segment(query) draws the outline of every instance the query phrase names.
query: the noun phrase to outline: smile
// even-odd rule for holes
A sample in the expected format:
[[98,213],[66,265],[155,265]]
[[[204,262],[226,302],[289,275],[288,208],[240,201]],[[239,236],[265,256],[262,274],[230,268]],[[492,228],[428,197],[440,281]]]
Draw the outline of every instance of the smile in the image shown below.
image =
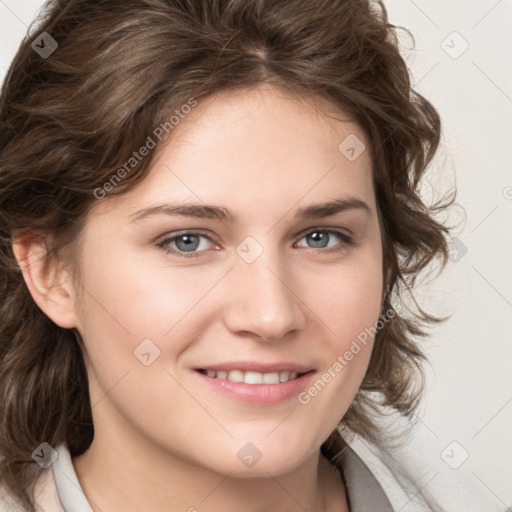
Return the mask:
[[196,368],[194,373],[199,377],[200,381],[216,394],[227,398],[262,406],[267,406],[298,398],[298,394],[305,389],[316,373],[311,367],[293,363],[279,363],[269,364],[263,363],[234,361],[229,363],[213,364],[207,368],[203,367]]

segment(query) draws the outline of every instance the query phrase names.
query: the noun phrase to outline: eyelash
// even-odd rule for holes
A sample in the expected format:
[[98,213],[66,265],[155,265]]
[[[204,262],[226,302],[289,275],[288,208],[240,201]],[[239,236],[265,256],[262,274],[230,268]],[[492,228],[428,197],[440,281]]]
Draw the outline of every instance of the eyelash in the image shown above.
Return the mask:
[[[206,250],[188,253],[166,247],[166,246],[182,236],[187,235],[195,235],[204,237],[214,244],[215,242],[210,236],[202,232],[190,231],[183,231],[166,238],[156,245],[168,254],[172,253],[179,257],[190,258],[201,256]],[[341,246],[334,248],[318,248],[319,251],[329,253],[341,251],[347,247],[355,245],[355,241],[353,237],[342,231],[324,228],[315,228],[301,234],[300,240],[312,233],[320,232],[332,234],[340,238],[343,243]],[[315,248],[311,247],[309,249],[315,250]]]

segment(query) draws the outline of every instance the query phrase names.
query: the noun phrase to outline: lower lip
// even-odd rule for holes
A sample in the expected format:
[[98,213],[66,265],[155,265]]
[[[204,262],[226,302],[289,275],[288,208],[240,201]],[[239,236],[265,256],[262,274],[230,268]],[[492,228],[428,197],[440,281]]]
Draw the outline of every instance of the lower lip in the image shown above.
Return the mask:
[[242,382],[235,382],[225,379],[212,378],[198,371],[194,372],[208,385],[214,389],[227,395],[239,400],[255,404],[264,405],[275,404],[297,396],[304,389],[314,373],[314,370],[306,373],[295,379],[285,382],[277,384],[249,384]]

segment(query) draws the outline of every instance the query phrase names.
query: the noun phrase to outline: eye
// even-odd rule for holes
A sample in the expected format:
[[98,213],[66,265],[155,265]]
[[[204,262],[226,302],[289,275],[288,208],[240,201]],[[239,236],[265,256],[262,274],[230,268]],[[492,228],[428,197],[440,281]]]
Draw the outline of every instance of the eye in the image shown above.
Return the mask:
[[[304,234],[301,240],[305,239],[309,240],[313,245],[309,248],[320,249],[330,248],[328,252],[331,250],[342,250],[348,245],[354,245],[354,238],[343,231],[323,228],[316,228]],[[340,241],[342,242],[340,246],[329,246],[328,244],[332,239]]]
[[[200,256],[201,253],[207,249],[201,243],[201,239],[205,239],[212,243],[214,241],[207,235],[202,233],[186,231],[184,232],[178,233],[166,238],[157,244],[157,246],[165,250],[167,254],[172,253],[182,257],[195,257]],[[203,250],[197,251],[200,247]],[[175,244],[175,248],[171,245]]]

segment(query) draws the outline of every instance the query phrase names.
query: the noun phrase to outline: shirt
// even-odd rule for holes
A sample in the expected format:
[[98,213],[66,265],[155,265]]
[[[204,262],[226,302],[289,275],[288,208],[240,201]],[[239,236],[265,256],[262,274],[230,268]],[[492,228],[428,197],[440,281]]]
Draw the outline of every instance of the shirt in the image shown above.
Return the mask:
[[[322,446],[322,454],[340,470],[345,484],[351,512],[366,512],[370,511],[393,512],[393,508],[381,486],[367,466],[352,448],[347,445],[336,431]],[[66,443],[61,443],[56,449],[58,457],[49,468],[45,470],[36,482],[35,491],[36,504],[41,512],[92,512],[92,509],[82,489],[73,466],[69,450]],[[19,512],[9,504],[9,497],[0,495],[0,512]],[[341,454],[333,460],[334,455]]]

